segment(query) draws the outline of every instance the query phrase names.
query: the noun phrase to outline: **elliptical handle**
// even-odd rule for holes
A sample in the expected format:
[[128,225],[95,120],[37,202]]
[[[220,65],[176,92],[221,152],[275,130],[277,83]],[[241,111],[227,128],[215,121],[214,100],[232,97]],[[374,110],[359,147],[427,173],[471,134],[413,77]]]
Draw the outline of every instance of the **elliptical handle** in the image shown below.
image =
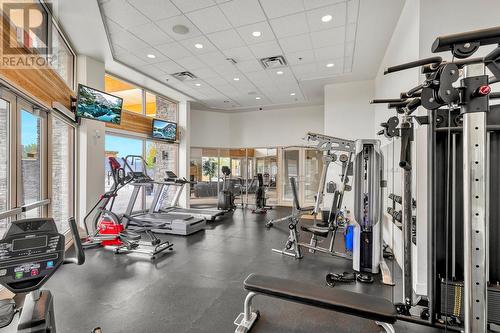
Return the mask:
[[73,264],[80,265],[84,264],[85,260],[85,255],[79,234],[78,229],[75,218],[73,217],[69,219],[69,224],[73,238],[74,245],[76,256],[72,258],[65,258],[63,264]]
[[453,34],[442,36],[437,37],[433,43],[431,50],[433,53],[447,51],[452,50],[455,45],[470,43],[477,43],[481,46],[500,43],[500,26],[491,28],[483,29],[460,33]]
[[437,67],[438,66],[442,63],[442,57],[436,56],[405,63],[400,65],[398,65],[389,67],[384,70],[384,75],[399,71],[422,66],[427,65],[433,65]]

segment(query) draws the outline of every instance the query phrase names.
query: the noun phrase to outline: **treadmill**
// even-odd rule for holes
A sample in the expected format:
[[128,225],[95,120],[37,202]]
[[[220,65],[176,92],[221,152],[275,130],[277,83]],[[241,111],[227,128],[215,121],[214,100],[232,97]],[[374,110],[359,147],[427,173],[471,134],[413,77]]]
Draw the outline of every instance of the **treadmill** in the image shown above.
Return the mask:
[[[141,189],[142,188],[150,187],[157,183],[161,190],[163,182],[156,182],[145,172],[147,164],[141,156],[133,155],[129,155],[123,159],[125,166],[129,171],[128,176],[133,178],[133,182],[128,183],[134,187],[126,210],[123,216],[122,224],[131,230],[141,231],[146,229],[156,233],[180,235],[189,235],[205,229],[206,225],[206,219],[187,214],[177,214],[173,212],[150,212],[150,210],[142,210],[134,211],[134,207]],[[140,160],[143,171],[134,171],[131,166],[136,159]],[[131,163],[128,162],[132,159]]]
[[[178,178],[176,174],[171,171],[167,171],[167,177],[164,182],[157,182],[158,188],[153,199],[153,201],[149,211],[151,213],[166,213],[180,215],[188,215],[206,219],[208,221],[213,221],[218,217],[223,215],[225,211],[214,209],[184,208],[178,206],[178,202],[183,189],[188,184],[195,184],[184,178]],[[168,189],[172,186],[176,188],[173,200],[172,200],[168,206],[163,207],[163,203],[167,197],[168,193]]]

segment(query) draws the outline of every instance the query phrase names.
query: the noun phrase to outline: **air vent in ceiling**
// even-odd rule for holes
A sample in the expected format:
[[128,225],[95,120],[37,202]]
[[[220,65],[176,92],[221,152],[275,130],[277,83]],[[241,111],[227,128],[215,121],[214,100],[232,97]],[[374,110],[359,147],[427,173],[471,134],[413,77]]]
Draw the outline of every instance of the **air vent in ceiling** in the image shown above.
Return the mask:
[[287,62],[285,58],[282,55],[276,56],[259,59],[262,65],[265,69],[272,69],[281,68],[287,66]]
[[171,74],[172,76],[181,81],[194,80],[198,78],[192,73],[188,71],[182,71],[184,72],[180,72],[172,74]]

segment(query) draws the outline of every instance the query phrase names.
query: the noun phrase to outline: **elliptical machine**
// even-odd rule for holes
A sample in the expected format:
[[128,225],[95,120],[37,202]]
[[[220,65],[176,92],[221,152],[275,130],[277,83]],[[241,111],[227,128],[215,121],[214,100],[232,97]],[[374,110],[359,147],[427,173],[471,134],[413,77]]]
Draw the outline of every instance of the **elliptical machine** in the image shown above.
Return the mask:
[[267,202],[266,191],[266,186],[269,186],[269,174],[267,173],[263,174],[258,172],[257,177],[258,183],[258,187],[255,196],[256,201],[255,206],[256,206],[254,210],[252,210],[252,213],[257,214],[263,214],[267,213],[267,210],[272,209],[272,207],[267,205],[266,200]]
[[[69,219],[69,224],[73,238],[76,257],[72,258],[65,258],[65,236],[57,231],[56,224],[52,218],[36,218],[16,221],[12,223],[0,243],[0,284],[15,294],[28,293],[25,297],[23,307],[18,309],[14,299],[0,300],[0,328],[9,327],[15,316],[19,313],[19,320],[17,326],[17,332],[28,333],[56,333],[56,326],[54,308],[54,298],[49,290],[39,290],[63,264],[71,264],[82,265],[85,261],[85,256],[78,232],[77,226],[74,218]],[[92,332],[101,332],[100,328],[95,328]]]
[[233,192],[228,189],[228,181],[230,178],[231,172],[230,168],[226,166],[222,166],[221,171],[224,175],[223,182],[223,189],[219,192],[218,198],[217,209],[222,210],[228,211],[232,210],[236,208],[235,201],[235,197]]

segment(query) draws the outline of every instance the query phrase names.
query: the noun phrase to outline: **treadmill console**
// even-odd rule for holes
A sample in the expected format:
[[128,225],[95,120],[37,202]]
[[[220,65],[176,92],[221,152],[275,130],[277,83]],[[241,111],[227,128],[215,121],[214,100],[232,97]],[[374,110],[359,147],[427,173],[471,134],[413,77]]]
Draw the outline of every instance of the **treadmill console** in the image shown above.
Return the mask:
[[130,174],[134,181],[134,182],[139,183],[146,183],[151,182],[154,180],[142,171],[134,171],[130,173]]
[[64,262],[65,239],[64,235],[58,233],[54,220],[50,218],[38,219],[27,219],[13,222],[4,236],[0,241],[0,284],[4,286],[14,293],[29,292],[40,288],[60,266]]

